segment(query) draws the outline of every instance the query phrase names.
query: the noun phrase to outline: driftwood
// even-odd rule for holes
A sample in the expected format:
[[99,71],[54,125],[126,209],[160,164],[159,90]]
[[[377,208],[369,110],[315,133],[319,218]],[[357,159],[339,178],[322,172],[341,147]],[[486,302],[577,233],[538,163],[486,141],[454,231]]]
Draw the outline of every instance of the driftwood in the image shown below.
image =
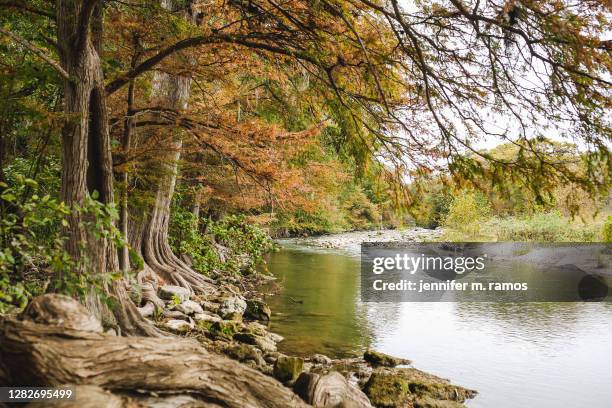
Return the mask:
[[[176,338],[119,337],[102,333],[83,313],[87,313],[75,300],[56,295],[45,295],[33,300],[21,319],[6,318],[0,319],[0,376],[0,382],[17,386],[57,386],[65,384],[94,385],[114,392],[138,392],[155,396],[185,395],[203,403],[196,406],[242,408],[257,407],[283,408],[308,406],[294,393],[272,378],[226,357],[209,352],[193,339]],[[70,314],[63,316],[56,302],[68,307]]]
[[333,372],[323,375],[304,372],[299,376],[294,385],[294,390],[306,401],[315,407],[336,408],[371,408],[372,406],[367,396],[360,390],[356,387],[349,384],[345,377],[341,374],[337,372]]

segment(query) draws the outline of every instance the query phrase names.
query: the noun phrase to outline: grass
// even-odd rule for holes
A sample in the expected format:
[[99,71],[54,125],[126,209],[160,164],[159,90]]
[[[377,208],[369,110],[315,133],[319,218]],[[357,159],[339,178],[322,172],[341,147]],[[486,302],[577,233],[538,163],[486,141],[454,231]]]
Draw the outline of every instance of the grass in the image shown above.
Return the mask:
[[600,242],[610,238],[605,235],[605,230],[609,229],[610,217],[603,215],[587,222],[574,218],[566,217],[555,211],[537,213],[527,216],[518,216],[502,218],[498,217],[492,217],[483,221],[475,221],[479,228],[468,228],[471,222],[467,218],[464,227],[460,229],[448,227],[440,240],[455,242],[465,241],[480,242],[508,241],[525,242]]

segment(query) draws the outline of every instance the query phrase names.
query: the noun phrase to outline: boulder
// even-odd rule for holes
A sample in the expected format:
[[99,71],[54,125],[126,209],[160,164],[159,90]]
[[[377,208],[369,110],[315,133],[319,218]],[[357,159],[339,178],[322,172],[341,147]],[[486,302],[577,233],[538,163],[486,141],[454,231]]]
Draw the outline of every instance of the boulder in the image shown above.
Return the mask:
[[224,300],[218,310],[218,314],[227,320],[240,320],[242,317],[247,307],[246,301],[237,296],[233,296]]
[[408,380],[401,375],[395,375],[392,373],[378,371],[373,373],[364,387],[364,392],[369,398],[372,404],[376,406],[391,407],[402,407],[408,404],[411,398]]
[[268,305],[264,302],[260,300],[246,300],[246,309],[244,313],[244,317],[254,320],[269,321],[271,316],[271,310]]
[[394,367],[400,365],[410,365],[412,361],[404,359],[395,357],[382,353],[371,350],[369,350],[364,353],[364,360],[369,363],[374,367]]
[[407,405],[417,407],[463,407],[462,403],[478,394],[475,391],[451,384],[446,380],[413,368],[398,368],[394,369],[381,368],[374,370],[363,389],[373,405],[388,407],[403,407]]
[[203,313],[203,309],[200,305],[194,301],[190,300],[186,300],[180,304],[175,307],[175,309],[180,311],[188,315],[193,315],[197,313]]
[[290,357],[280,355],[276,360],[274,364],[273,371],[273,376],[278,380],[284,383],[290,383],[296,380],[302,371],[304,362],[302,358],[296,357]]
[[171,300],[178,299],[181,303],[189,299],[190,295],[190,291],[187,289],[179,286],[169,285],[162,285],[159,290],[159,295],[161,299],[167,300]]

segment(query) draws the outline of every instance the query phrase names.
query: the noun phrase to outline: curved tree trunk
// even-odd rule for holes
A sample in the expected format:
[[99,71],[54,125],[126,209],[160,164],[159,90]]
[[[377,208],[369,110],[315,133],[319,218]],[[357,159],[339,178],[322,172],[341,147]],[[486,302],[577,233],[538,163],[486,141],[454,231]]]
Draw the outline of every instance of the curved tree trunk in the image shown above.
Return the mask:
[[[145,263],[145,269],[140,279],[149,280],[155,280],[151,271],[165,282],[184,287],[193,292],[211,292],[215,290],[211,280],[192,269],[189,265],[174,254],[169,244],[168,235],[170,212],[170,207],[175,187],[182,144],[182,135],[177,131],[169,145],[166,154],[158,160],[161,164],[161,175],[157,185],[154,202],[145,216],[133,226],[130,242],[140,253]],[[181,111],[187,109],[190,91],[191,79],[187,77],[156,72],[153,83],[153,96],[160,107]],[[175,7],[172,0],[161,0],[161,6],[172,11]],[[184,18],[191,20],[193,16],[186,14]]]
[[[64,112],[67,118],[62,131],[62,151],[63,155],[61,199],[70,207],[83,205],[88,195],[96,191],[100,202],[107,204],[114,203],[112,163],[112,158],[103,73],[100,59],[102,10],[101,1],[57,0],[57,21],[58,43],[63,45],[61,55],[61,65],[71,78],[64,81]],[[85,223],[90,220],[86,214],[72,212],[69,218],[66,247],[73,259],[81,261],[78,273],[107,273],[119,270],[117,250],[107,239],[95,235]],[[123,282],[114,282],[108,290],[117,299],[118,307],[113,308],[112,312],[122,331],[128,334],[156,334],[157,330],[139,315],[136,308],[127,295]],[[111,315],[93,290],[86,301],[91,310],[101,317]]]

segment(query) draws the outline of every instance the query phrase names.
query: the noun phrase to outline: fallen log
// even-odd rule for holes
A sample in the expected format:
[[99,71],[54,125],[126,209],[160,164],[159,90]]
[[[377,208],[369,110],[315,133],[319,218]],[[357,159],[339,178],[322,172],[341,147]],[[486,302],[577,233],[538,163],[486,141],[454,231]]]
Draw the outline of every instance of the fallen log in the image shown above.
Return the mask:
[[[101,332],[100,327],[87,316],[82,313],[89,313],[72,299],[57,295],[45,295],[35,299],[20,318],[0,318],[0,372],[3,377],[0,381],[12,386],[57,386],[65,384],[92,385],[120,393],[135,391],[159,396],[184,394],[203,402],[207,406],[214,406],[234,408],[265,408],[308,407],[297,395],[274,379],[224,356],[208,352],[196,340],[179,338],[118,337]],[[58,302],[70,311],[70,318],[62,315],[62,308],[57,306]],[[63,325],[68,319],[71,324]]]

